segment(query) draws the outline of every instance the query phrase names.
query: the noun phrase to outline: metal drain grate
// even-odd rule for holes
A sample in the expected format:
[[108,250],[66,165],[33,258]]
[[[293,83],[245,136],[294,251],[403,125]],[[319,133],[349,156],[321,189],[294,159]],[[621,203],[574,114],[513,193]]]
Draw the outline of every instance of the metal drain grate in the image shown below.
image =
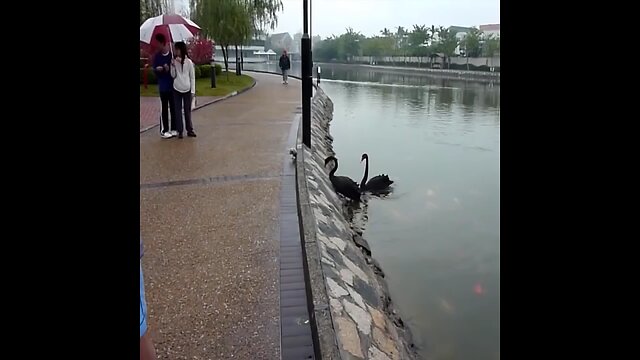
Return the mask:
[[[287,153],[284,160],[281,184],[279,217],[280,219],[280,308],[281,330],[281,359],[289,360],[314,359],[313,335],[310,320],[307,295],[305,283],[305,273],[297,207],[296,190],[295,164]],[[292,125],[287,143],[291,147],[295,147],[299,119],[296,115],[296,119]]]

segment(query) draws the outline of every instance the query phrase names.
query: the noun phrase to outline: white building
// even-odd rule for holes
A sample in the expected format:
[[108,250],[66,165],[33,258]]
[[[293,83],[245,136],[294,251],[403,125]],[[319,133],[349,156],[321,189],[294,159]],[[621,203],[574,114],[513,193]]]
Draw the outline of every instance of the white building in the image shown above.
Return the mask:
[[[245,45],[243,46],[238,46],[238,55],[239,57],[241,52],[244,63],[253,63],[264,62],[269,58],[264,56],[268,54],[265,50],[264,46],[249,46]],[[216,44],[215,47],[215,62],[224,62],[222,48],[221,46]],[[228,59],[231,64],[235,63],[236,56],[235,47],[234,45],[229,45],[228,49],[229,53],[228,55]],[[268,55],[276,54],[271,51]]]
[[489,36],[492,35],[495,37],[499,37],[500,35],[500,24],[488,24],[484,25],[479,25],[479,30],[483,32],[485,36]]
[[[456,39],[460,42],[462,41],[471,30],[471,28],[469,27],[455,26],[450,26],[448,29],[450,32],[455,33]],[[455,55],[460,55],[461,53],[461,49],[459,45],[458,45],[455,50]]]

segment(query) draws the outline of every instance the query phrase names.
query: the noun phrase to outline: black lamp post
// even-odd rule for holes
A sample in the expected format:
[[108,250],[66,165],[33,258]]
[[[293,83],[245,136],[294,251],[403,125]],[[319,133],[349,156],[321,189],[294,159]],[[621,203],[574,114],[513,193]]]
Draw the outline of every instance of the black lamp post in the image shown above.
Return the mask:
[[215,56],[215,44],[212,44],[212,49],[211,68],[211,88],[216,88],[216,83],[215,64],[214,58]]
[[301,41],[301,68],[302,84],[302,122],[303,142],[307,147],[311,148],[311,107],[312,85],[311,40],[309,36],[308,6],[309,0],[303,0],[303,35]]

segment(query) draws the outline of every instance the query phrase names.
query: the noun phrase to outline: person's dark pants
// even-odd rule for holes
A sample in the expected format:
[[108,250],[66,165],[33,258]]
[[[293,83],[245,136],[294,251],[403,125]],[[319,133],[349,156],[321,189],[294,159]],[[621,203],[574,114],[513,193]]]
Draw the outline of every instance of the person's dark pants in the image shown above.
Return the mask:
[[[169,91],[167,92],[160,92],[161,104],[161,133],[167,132],[171,130],[176,130],[176,118],[175,105],[173,93],[175,91]],[[169,112],[171,116],[171,128],[169,128]]]
[[183,108],[184,110],[184,120],[187,132],[192,132],[193,128],[191,118],[191,107],[192,97],[190,92],[182,93],[175,90],[173,96],[175,101],[176,123],[176,129],[179,134],[182,134],[184,130],[183,126],[182,113]]

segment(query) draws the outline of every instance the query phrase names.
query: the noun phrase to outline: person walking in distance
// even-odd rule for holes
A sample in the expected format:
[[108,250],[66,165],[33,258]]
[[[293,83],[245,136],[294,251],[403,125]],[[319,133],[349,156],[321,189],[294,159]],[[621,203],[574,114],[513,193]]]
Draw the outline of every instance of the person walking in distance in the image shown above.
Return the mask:
[[196,89],[195,84],[195,70],[193,62],[188,57],[187,48],[185,42],[177,42],[175,45],[175,55],[171,67],[171,75],[174,79],[173,85],[174,93],[174,97],[176,108],[176,123],[178,138],[183,139],[183,131],[182,110],[184,107],[184,118],[188,137],[196,137],[193,127],[191,117],[191,111],[192,97],[195,96]]
[[282,72],[283,80],[283,84],[288,84],[288,72],[290,68],[290,60],[285,49],[283,52],[279,60],[279,67],[281,68]]
[[[154,71],[156,75],[161,102],[161,122],[160,133],[162,138],[167,139],[177,135],[175,120],[175,104],[173,98],[173,79],[170,73],[171,58],[170,49],[171,45],[163,34],[157,34],[155,37],[156,41],[160,44],[161,48],[154,57],[153,62]],[[169,128],[169,112],[171,116],[171,128]]]

